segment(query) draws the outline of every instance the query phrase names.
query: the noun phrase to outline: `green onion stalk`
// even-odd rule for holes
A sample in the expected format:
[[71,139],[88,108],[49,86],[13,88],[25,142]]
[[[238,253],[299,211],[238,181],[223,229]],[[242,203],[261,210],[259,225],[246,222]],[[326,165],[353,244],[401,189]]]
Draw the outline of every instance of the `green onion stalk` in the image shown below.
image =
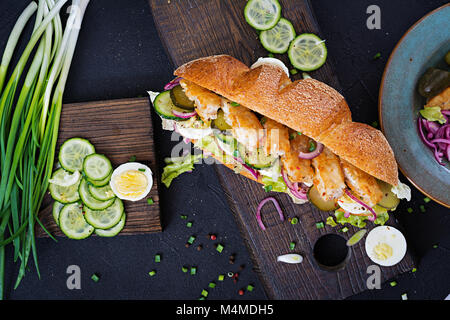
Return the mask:
[[[3,299],[4,288],[5,246],[12,244],[14,251],[13,262],[20,260],[20,266],[14,288],[17,288],[25,274],[30,255],[32,254],[38,277],[40,277],[35,239],[35,225],[36,221],[54,239],[39,220],[38,215],[53,169],[64,90],[75,49],[83,17],[89,0],[73,0],[64,32],[59,13],[68,0],[39,0],[39,3],[32,1],[19,17],[7,42],[0,66],[0,278],[0,299]],[[9,66],[19,38],[28,22],[36,11],[36,16],[32,35],[17,64],[7,79]]]

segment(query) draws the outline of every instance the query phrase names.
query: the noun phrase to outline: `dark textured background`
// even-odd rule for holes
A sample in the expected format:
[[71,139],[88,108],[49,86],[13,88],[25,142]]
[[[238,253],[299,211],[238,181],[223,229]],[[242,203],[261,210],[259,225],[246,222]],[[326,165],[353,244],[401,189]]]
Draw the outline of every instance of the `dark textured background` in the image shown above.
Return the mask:
[[[249,299],[262,299],[266,297],[257,276],[252,270],[251,262],[219,184],[213,167],[203,165],[190,174],[183,175],[173,182],[170,190],[163,189],[161,196],[164,233],[135,236],[123,236],[110,239],[92,238],[81,241],[58,238],[58,244],[50,239],[37,239],[41,280],[38,279],[32,263],[19,289],[12,290],[18,266],[13,264],[11,247],[7,251],[7,299],[197,299],[204,288],[221,273],[238,270],[240,265],[246,265],[236,284],[227,278],[214,289],[209,290],[211,299],[241,299],[237,291],[251,282],[256,289],[242,297]],[[159,90],[170,79],[173,68],[158,38],[147,1],[143,0],[92,0],[86,14],[64,97],[64,102],[77,102],[141,96],[146,96],[146,90]],[[329,57],[334,64],[345,95],[351,107],[355,121],[371,123],[377,119],[378,90],[383,70],[390,53],[405,31],[426,13],[446,3],[440,0],[339,0],[312,0],[313,5],[323,36],[327,42]],[[403,275],[396,279],[398,286],[391,288],[386,282],[381,290],[367,291],[350,299],[399,299],[402,293],[407,292],[409,299],[444,299],[450,292],[450,235],[450,210],[433,203],[425,204],[426,214],[418,210],[425,196],[413,189],[413,202],[399,206],[396,215],[405,228],[408,242],[418,258],[417,272]],[[0,46],[2,50],[18,15],[28,4],[29,0],[1,0],[0,5]],[[382,15],[382,30],[368,30],[366,26],[366,8],[372,4],[380,5]],[[82,290],[68,290],[66,286],[66,268],[70,265],[80,265],[82,276]],[[161,161],[170,154],[170,134],[161,132],[159,123],[155,123],[157,133],[155,138]],[[218,235],[218,241],[225,245],[223,254],[217,253],[207,235],[211,232]],[[197,251],[195,247],[185,248],[184,244],[191,234],[197,234],[196,244],[203,244],[203,251]],[[198,267],[197,276],[191,276],[181,272],[182,265]],[[183,213],[193,224],[191,230],[185,226],[186,221],[179,218]],[[155,253],[162,253],[162,261],[159,265],[153,262]],[[100,275],[100,281],[95,283],[89,279],[94,272]],[[237,254],[234,266],[228,263],[230,253]],[[157,269],[157,276],[149,277],[148,271]],[[382,58],[374,60],[373,56],[379,52]],[[406,212],[406,207],[412,207],[415,213]],[[431,39],[424,39],[423,46]]]

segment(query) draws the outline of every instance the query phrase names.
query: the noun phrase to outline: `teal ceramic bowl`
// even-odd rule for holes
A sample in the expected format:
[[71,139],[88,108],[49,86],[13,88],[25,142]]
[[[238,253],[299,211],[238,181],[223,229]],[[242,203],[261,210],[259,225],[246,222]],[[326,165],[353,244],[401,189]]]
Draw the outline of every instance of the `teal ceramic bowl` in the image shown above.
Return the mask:
[[424,100],[417,92],[417,86],[419,79],[429,67],[441,66],[445,55],[450,49],[450,3],[431,12],[420,20],[409,29],[396,46],[389,59],[385,69],[380,89],[379,104],[379,114],[382,129],[393,150],[401,172],[409,179],[411,183],[423,193],[435,201],[450,208],[450,165],[440,166],[434,158],[432,151],[428,149],[420,139],[417,129],[417,121],[419,110],[423,108]]

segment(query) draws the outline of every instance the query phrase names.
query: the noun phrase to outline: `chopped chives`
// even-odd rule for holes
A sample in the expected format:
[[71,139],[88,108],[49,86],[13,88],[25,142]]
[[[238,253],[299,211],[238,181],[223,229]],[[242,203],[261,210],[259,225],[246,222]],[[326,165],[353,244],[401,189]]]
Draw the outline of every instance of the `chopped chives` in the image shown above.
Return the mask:
[[332,216],[328,216],[330,217],[327,217],[326,224],[331,226],[332,227],[338,226],[337,225],[337,224],[334,220]]
[[379,52],[375,54],[373,58],[375,60],[380,58],[381,57],[381,53]]
[[180,218],[183,219],[187,219],[187,216],[185,215],[180,215]]
[[203,297],[198,298],[198,300],[205,300],[205,297],[201,296]]
[[161,261],[161,257],[158,253],[156,256],[155,254],[155,262],[158,263]]
[[91,278],[94,282],[98,282],[99,280],[99,276],[95,274],[94,273],[91,277]]
[[156,273],[156,271],[154,270],[150,271],[149,274],[150,276],[154,276]]
[[292,75],[296,75],[298,72],[298,70],[296,69],[291,69],[290,72]]
[[297,132],[298,135],[302,135],[302,132]]
[[436,244],[431,247],[436,248],[439,246]]
[[393,287],[397,285],[397,282],[396,281],[392,281],[391,283],[390,281],[390,286]]
[[208,291],[204,289],[203,288],[201,295],[206,298],[208,295]]
[[324,223],[323,222],[319,222],[317,223],[316,224],[316,228],[319,229],[324,228]]
[[231,106],[236,107],[236,106],[240,106],[240,104],[236,102],[231,102],[231,104],[230,102]]
[[224,248],[223,245],[219,244],[217,244],[216,249],[220,254],[222,252]]
[[254,288],[255,287],[249,284],[247,287],[247,291],[252,292]]
[[218,281],[223,281],[225,277],[225,276],[221,274],[221,275],[218,276]]
[[417,268],[413,268],[411,271],[412,273],[413,271],[413,273],[417,271]]
[[270,192],[273,188],[273,186],[271,185],[266,185],[268,186],[264,186],[264,190],[267,192]]
[[316,148],[316,146],[314,142],[312,141],[310,141],[309,144],[309,152],[313,152]]
[[426,197],[423,199],[425,203],[428,203],[432,200],[428,197]]
[[407,207],[407,212],[410,213],[414,212],[413,211],[413,209],[409,207],[408,209]]
[[217,285],[213,282],[210,282],[208,286],[210,288],[215,288],[216,286]]
[[144,172],[147,170],[144,168],[139,168],[138,171]]
[[189,228],[192,227],[193,223],[191,222],[189,222],[185,225]]
[[182,272],[187,273],[188,269],[188,268],[183,266],[182,268]]
[[195,267],[191,267],[190,272],[191,275],[195,275],[197,270],[197,268]]
[[289,139],[290,140],[296,139],[295,138],[295,134],[290,134]]
[[129,158],[129,162],[133,162],[136,161],[136,156],[134,155]]
[[292,224],[294,225],[298,223],[298,219],[299,218],[296,217],[292,218],[291,223]]
[[188,240],[188,243],[191,244],[193,243],[196,238],[194,236],[190,236]]
[[425,206],[424,205],[420,205],[419,207],[421,212],[424,213],[426,212]]
[[373,121],[372,124],[373,127],[377,128],[378,126],[378,122],[377,121]]
[[340,230],[340,231],[344,233],[348,231],[349,229],[346,227],[345,227]]
[[269,52],[268,57],[269,57],[273,58],[274,56],[274,54],[270,53]]
[[296,245],[295,242],[290,242],[289,246],[290,250],[294,250]]
[[154,204],[154,200],[152,198],[148,198],[147,201],[148,204],[150,205]]

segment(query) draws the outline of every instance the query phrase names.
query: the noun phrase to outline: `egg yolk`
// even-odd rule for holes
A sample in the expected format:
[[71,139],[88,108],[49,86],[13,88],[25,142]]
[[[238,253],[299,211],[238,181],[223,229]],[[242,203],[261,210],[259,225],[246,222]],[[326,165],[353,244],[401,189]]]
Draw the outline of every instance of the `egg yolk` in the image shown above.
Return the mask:
[[129,170],[122,173],[115,179],[115,183],[117,190],[117,192],[124,196],[133,198],[134,197],[138,197],[144,193],[147,187],[148,183],[147,177],[141,172],[137,170]]
[[385,260],[389,258],[393,255],[393,251],[392,247],[385,243],[378,243],[374,248],[374,253],[376,257],[380,260]]

